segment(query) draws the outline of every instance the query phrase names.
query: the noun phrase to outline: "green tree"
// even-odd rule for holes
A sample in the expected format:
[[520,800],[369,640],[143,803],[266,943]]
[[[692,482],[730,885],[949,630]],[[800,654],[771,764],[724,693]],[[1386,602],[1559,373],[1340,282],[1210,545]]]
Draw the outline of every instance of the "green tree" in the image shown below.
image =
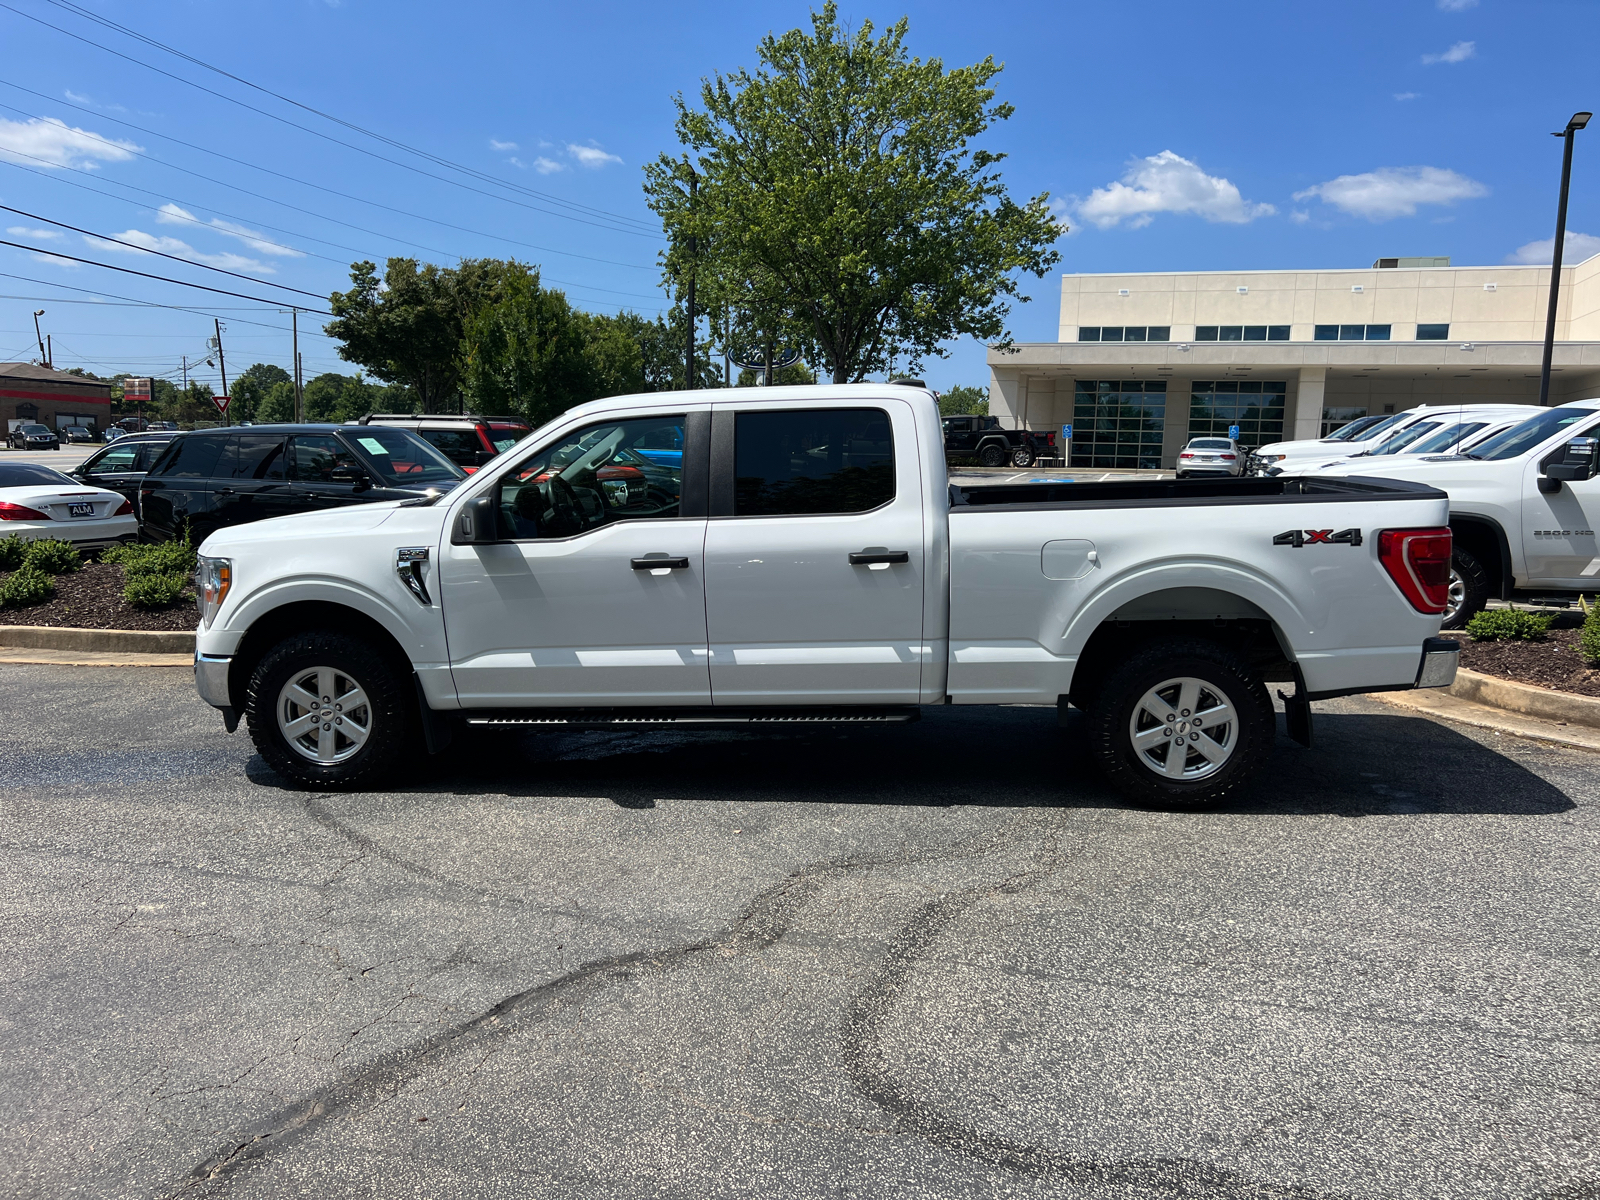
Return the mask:
[[463,391],[469,406],[477,412],[519,414],[538,424],[595,395],[593,368],[587,350],[586,330],[561,292],[542,287],[535,272],[507,280],[499,298],[480,306],[465,322],[460,367]]
[[291,380],[285,379],[273,383],[268,386],[258,401],[253,420],[260,424],[290,422],[295,419],[295,399],[294,386]]
[[946,72],[941,61],[913,59],[903,46],[909,23],[903,18],[875,40],[870,22],[853,33],[841,27],[834,2],[812,15],[812,30],[765,37],[758,48],[761,67],[704,82],[698,110],[676,97],[678,141],[690,151],[676,160],[664,154],[646,169],[648,202],[662,218],[672,244],[663,261],[669,282],[694,274],[708,310],[744,303],[784,327],[766,330],[780,339],[799,334],[814,342],[834,382],[860,380],[900,356],[916,368],[924,355],[943,354],[940,344],[963,334],[1007,345],[1008,297],[1019,295],[1016,277],[1022,270],[1041,276],[1060,259],[1052,245],[1062,232],[1041,194],[1021,206],[1011,200],[995,168],[1004,156],[970,145],[994,123],[1010,117],[1012,106],[995,102],[990,82],[1001,69],[991,58]]
[[362,366],[380,381],[406,386],[416,397],[424,413],[436,413],[455,406],[460,397],[465,326],[484,305],[499,301],[511,280],[531,278],[530,268],[513,260],[464,259],[453,269],[397,257],[388,259],[382,280],[370,260],[351,264],[351,290],[331,294],[330,307],[336,318],[323,328],[342,343],[339,357]]
[[957,385],[940,394],[939,407],[942,415],[987,415],[989,402],[988,389],[962,385]]
[[258,414],[264,397],[271,386],[281,382],[291,382],[289,373],[277,365],[257,362],[246,369],[232,382],[229,417],[238,422],[257,422],[261,420]]

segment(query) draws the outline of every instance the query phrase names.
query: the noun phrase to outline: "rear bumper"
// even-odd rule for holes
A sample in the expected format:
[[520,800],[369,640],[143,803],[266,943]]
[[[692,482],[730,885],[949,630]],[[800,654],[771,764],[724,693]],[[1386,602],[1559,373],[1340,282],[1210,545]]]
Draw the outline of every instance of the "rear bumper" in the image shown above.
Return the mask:
[[81,549],[93,549],[111,546],[136,539],[138,532],[138,521],[133,515],[82,520],[75,522],[50,520],[44,521],[7,521],[0,528],[0,538],[15,533],[25,540],[56,539],[66,541]]
[[1459,663],[1459,643],[1450,639],[1435,637],[1426,640],[1415,684],[1416,688],[1450,687],[1455,681]]

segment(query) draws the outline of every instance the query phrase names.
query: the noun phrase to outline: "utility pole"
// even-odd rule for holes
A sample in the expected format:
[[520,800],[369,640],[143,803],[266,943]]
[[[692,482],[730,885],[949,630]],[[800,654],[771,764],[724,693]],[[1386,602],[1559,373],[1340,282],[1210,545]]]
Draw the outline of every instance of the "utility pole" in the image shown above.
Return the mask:
[[[689,391],[696,389],[696,357],[695,348],[696,326],[695,285],[697,245],[697,238],[692,233],[688,240],[689,259],[688,278],[686,291],[687,325],[686,380]],[[689,177],[689,201],[691,222],[697,190],[697,176],[691,167]]]
[[1540,381],[1539,406],[1548,406],[1558,300],[1559,284],[1563,253],[1574,134],[1586,126],[1593,114],[1581,111],[1573,115],[1564,131],[1551,135],[1564,138],[1563,162],[1558,205],[1557,225],[1554,241],[1546,327]]
[[298,309],[292,309],[294,379],[295,393],[294,419],[296,423],[304,421],[303,394],[301,379],[301,358],[298,349],[298,329],[297,325]]
[[[222,396],[229,396],[226,375],[225,362],[220,324],[220,319],[214,318],[215,332],[215,347],[217,352],[222,388]],[[232,424],[231,413],[225,410],[224,414],[228,424]],[[231,401],[229,407],[231,411]]]
[[52,335],[46,335],[46,365],[53,370],[53,340]]

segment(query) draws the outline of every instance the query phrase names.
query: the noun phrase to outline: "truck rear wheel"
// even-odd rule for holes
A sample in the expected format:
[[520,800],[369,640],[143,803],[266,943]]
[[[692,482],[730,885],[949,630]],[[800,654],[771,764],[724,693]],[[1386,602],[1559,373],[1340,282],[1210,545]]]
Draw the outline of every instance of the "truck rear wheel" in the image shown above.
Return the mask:
[[1011,465],[1015,467],[1025,469],[1033,465],[1034,459],[1033,452],[1026,446],[1018,446],[1011,454]]
[[1263,767],[1275,734],[1275,717],[1267,691],[1242,658],[1221,644],[1200,640],[1166,640],[1146,646],[1108,678],[1096,697],[1089,719],[1094,752],[1107,781],[1135,803],[1178,809],[1194,809],[1216,804],[1240,788]]
[[290,636],[266,652],[253,671],[248,686],[246,717],[253,742],[272,770],[310,790],[344,789],[373,784],[404,761],[414,716],[395,670],[370,644],[360,638],[332,631],[314,631]]
[[1487,572],[1477,558],[1457,544],[1453,550],[1447,604],[1441,623],[1441,629],[1448,630],[1462,629],[1475,614],[1483,610],[1489,597],[1489,580]]
[[981,465],[987,467],[999,467],[1005,465],[1007,458],[1006,451],[1000,446],[996,444],[991,444],[982,448],[978,454],[978,458]]

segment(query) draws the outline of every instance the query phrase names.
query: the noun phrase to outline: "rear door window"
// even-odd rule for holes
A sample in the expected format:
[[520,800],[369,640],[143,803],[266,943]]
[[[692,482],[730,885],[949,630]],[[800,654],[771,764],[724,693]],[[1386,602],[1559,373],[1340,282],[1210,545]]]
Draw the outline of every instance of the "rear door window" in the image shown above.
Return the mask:
[[159,473],[162,478],[173,479],[208,479],[213,475],[227,439],[223,437],[190,437],[175,438],[163,459]]
[[735,516],[767,516],[842,514],[866,512],[889,503],[895,495],[894,454],[890,417],[880,408],[739,412],[735,420]]

